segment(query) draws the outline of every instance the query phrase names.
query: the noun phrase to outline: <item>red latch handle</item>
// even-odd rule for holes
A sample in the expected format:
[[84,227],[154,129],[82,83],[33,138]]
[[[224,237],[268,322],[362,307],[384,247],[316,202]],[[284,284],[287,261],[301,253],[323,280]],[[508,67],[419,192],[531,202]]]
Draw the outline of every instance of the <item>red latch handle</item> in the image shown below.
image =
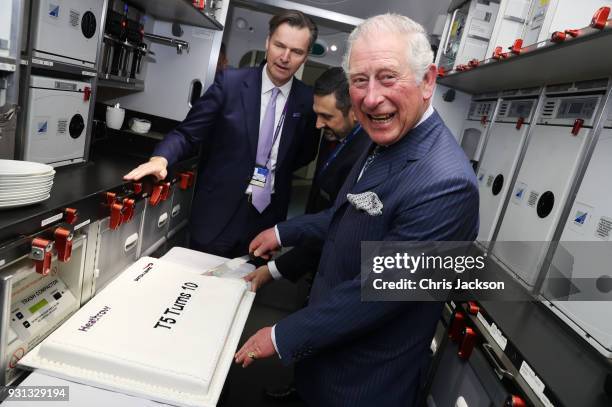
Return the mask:
[[64,218],[66,222],[72,225],[74,225],[78,219],[78,213],[77,209],[73,208],[66,208],[64,211]]
[[73,236],[73,231],[69,229],[62,227],[57,227],[54,232],[55,245],[58,255],[58,260],[62,262],[68,262],[71,257]]
[[576,119],[572,128],[571,134],[575,136],[577,136],[582,128],[584,121],[583,119]]
[[183,190],[185,190],[192,186],[193,184],[194,177],[194,173],[190,171],[189,171],[178,174],[180,178],[179,183],[179,188]]
[[121,225],[123,216],[122,211],[123,213],[123,205],[119,203],[112,203],[110,209],[110,220],[109,227],[111,230],[115,230]]
[[556,43],[560,43],[564,41],[567,37],[567,35],[565,32],[559,31],[554,31],[551,37],[551,41]]
[[126,223],[131,221],[133,217],[135,208],[135,200],[131,198],[124,198],[123,201],[123,206],[121,224]]
[[486,126],[488,121],[488,119],[487,115],[483,115],[481,118],[480,123],[481,121],[481,125]]
[[106,199],[107,203],[109,206],[113,204],[115,202],[116,198],[116,193],[110,192],[106,192]]
[[162,202],[163,201],[167,200],[169,196],[171,185],[171,183],[169,182],[164,182],[166,183],[162,183],[162,189],[160,198]]
[[575,38],[580,35],[580,30],[578,29],[568,29],[564,31],[566,32],[565,33],[570,36],[574,38]]
[[469,70],[471,68],[468,65],[464,64],[459,64],[461,65],[457,65],[455,68],[456,71],[460,71],[460,72]]
[[516,128],[518,130],[520,130],[525,121],[524,117],[520,117],[517,119]]
[[441,78],[445,77],[446,75],[446,69],[445,71],[444,67],[438,67],[437,76]]
[[84,101],[87,102],[90,100],[91,95],[92,91],[90,87],[89,86],[85,86],[83,92]]
[[508,54],[504,52],[503,51],[503,47],[499,46],[497,46],[494,51],[493,55],[492,56],[493,59],[500,60],[508,57]]
[[473,59],[468,62],[468,66],[472,68],[475,68],[479,66],[480,62],[478,59]]
[[524,400],[520,397],[516,395],[509,395],[504,404],[504,407],[527,407],[527,405]]
[[44,276],[46,276],[50,273],[52,256],[53,243],[49,240],[42,238],[38,237],[33,239],[31,251],[30,258],[34,260],[36,272]]
[[478,305],[473,301],[469,301],[468,304],[468,308],[467,306],[468,312],[472,315],[476,315],[479,313],[480,309]]
[[139,194],[142,192],[143,188],[143,187],[142,183],[138,182],[134,182],[132,185],[133,190],[135,194]]
[[461,338],[461,335],[466,325],[466,319],[464,314],[460,312],[455,312],[454,316],[449,328],[448,333],[449,339],[454,342],[458,342]]
[[163,185],[154,185],[149,200],[149,204],[152,206],[157,206],[159,203],[161,199],[161,194],[163,189]]
[[523,39],[519,39],[521,38],[517,39],[516,39],[511,47],[509,47],[510,50],[512,54],[518,55],[521,53],[523,44]]
[[458,355],[460,359],[466,360],[470,357],[473,350],[476,344],[477,335],[473,329],[469,327],[466,327],[463,332],[463,338],[459,346]]
[[590,26],[596,29],[602,30],[601,29],[605,28],[608,19],[610,14],[610,7],[600,7],[593,16],[591,22]]

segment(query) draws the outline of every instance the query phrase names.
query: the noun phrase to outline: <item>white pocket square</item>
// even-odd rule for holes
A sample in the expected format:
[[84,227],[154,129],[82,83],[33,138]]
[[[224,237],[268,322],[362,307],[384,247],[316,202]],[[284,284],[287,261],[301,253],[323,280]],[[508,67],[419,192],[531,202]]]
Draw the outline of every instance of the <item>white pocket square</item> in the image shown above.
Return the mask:
[[357,194],[347,194],[347,199],[357,210],[361,210],[366,212],[372,216],[378,216],[382,215],[383,204],[379,198],[376,193],[368,191],[363,193]]

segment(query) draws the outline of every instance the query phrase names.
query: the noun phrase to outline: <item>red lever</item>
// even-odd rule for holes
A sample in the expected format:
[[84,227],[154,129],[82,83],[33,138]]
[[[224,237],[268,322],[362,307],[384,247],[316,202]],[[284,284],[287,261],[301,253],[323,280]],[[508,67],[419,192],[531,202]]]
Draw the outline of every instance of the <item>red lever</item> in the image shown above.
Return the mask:
[[455,67],[455,70],[460,71],[466,71],[470,69],[469,65],[461,64]]
[[64,218],[66,222],[72,225],[74,225],[78,219],[78,213],[77,209],[71,208],[66,208],[64,211]]
[[524,117],[520,117],[517,119],[516,128],[518,130],[520,130],[525,121]]
[[472,68],[475,68],[479,66],[480,62],[478,59],[473,59],[469,61],[468,66]]
[[73,234],[71,230],[61,227],[59,227],[54,230],[55,245],[58,255],[58,260],[62,262],[68,262],[71,257]]
[[572,128],[571,134],[575,136],[577,136],[582,128],[584,121],[583,119],[576,119]]
[[487,124],[488,119],[487,115],[484,115],[482,116],[480,121],[483,126],[486,126]]
[[455,312],[454,316],[448,331],[448,335],[452,342],[457,342],[461,339],[461,335],[465,327],[466,323],[464,314],[459,312]]
[[116,198],[116,194],[112,192],[106,192],[106,199],[107,203],[109,206],[113,204],[114,203]]
[[180,179],[179,184],[179,188],[183,190],[187,189],[193,185],[194,173],[190,171],[186,172],[184,172],[179,174]]
[[160,198],[162,202],[163,201],[167,200],[169,196],[171,184],[170,182],[166,182],[162,184],[162,189]]
[[51,269],[52,252],[53,246],[53,242],[46,239],[37,237],[33,239],[31,251],[30,258],[34,260],[36,272],[44,276],[48,275]]
[[477,335],[473,329],[469,327],[466,327],[463,332],[463,338],[459,347],[458,355],[460,359],[466,360],[469,358],[476,344]]
[[130,198],[124,198],[123,201],[123,206],[121,224],[126,223],[132,220],[134,214],[135,204],[135,200]]
[[602,30],[605,27],[610,14],[610,7],[600,7],[593,16],[591,22],[590,26],[596,29]]
[[578,29],[568,29],[564,32],[568,35],[569,35],[574,38],[580,35],[580,30]]
[[149,204],[152,206],[157,206],[159,203],[161,199],[161,194],[163,189],[163,185],[155,185],[152,190],[151,195],[149,199]]
[[522,50],[523,40],[519,38],[520,39],[516,39],[511,47],[508,48],[511,50],[511,53],[518,55],[520,54]]
[[478,305],[473,301],[469,301],[468,304],[468,312],[472,315],[476,315],[479,313],[480,309]]
[[111,230],[115,230],[121,225],[123,216],[122,212],[123,210],[123,205],[119,203],[112,203],[110,209],[110,220],[109,227]]
[[91,89],[89,86],[85,86],[83,91],[84,99],[85,102],[89,101],[92,93]]
[[438,71],[437,73],[438,77],[444,77],[446,76],[446,72],[444,68],[442,67],[438,67]]
[[551,40],[552,42],[559,43],[565,41],[565,40],[567,36],[565,32],[559,31],[555,31],[552,35]]
[[134,193],[136,194],[140,194],[142,192],[143,188],[143,187],[142,183],[138,182],[134,182],[132,185]]
[[492,58],[495,59],[499,60],[504,59],[509,57],[509,53],[505,52],[503,52],[503,47],[499,46],[495,48]]
[[520,397],[515,395],[509,395],[504,404],[504,407],[527,407],[527,405],[524,400]]

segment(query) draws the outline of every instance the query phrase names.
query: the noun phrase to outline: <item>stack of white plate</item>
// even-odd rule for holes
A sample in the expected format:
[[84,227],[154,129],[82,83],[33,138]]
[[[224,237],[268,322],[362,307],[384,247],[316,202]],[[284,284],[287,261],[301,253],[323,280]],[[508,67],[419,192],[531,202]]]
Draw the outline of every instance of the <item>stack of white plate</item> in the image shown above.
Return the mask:
[[9,208],[37,203],[49,199],[55,171],[51,166],[34,162],[10,160],[6,160],[0,159],[0,208]]

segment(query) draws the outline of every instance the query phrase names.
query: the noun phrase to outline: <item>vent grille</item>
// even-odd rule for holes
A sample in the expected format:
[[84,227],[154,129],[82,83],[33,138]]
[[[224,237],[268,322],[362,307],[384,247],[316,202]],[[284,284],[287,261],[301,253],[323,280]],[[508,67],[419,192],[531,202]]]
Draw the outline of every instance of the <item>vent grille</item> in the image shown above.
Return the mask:
[[507,113],[510,103],[508,102],[502,102],[499,109],[498,116],[503,117],[507,115]]
[[552,118],[555,110],[556,102],[555,100],[548,100],[543,107],[541,117],[544,118]]

